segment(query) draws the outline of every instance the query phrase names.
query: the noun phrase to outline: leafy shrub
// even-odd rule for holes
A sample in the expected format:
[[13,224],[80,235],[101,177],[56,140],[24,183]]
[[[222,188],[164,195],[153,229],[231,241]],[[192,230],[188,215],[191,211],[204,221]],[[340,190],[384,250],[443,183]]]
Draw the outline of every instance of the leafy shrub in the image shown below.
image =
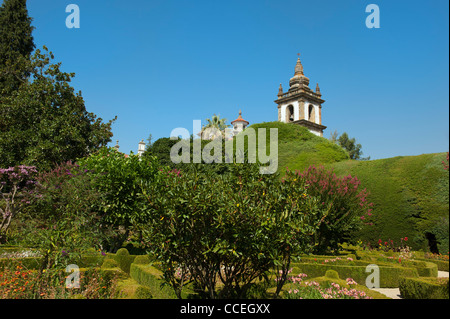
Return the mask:
[[[147,230],[144,234],[144,239],[152,245],[152,254],[159,257],[166,281],[171,284],[179,297],[186,278],[191,279],[206,298],[229,297],[235,298],[243,295],[248,286],[257,278],[266,278],[269,270],[274,267],[281,270],[278,291],[280,290],[289,266],[291,255],[311,248],[311,238],[323,215],[315,198],[307,195],[301,179],[296,179],[292,173],[282,182],[274,176],[260,175],[258,165],[236,164],[230,165],[228,173],[220,175],[203,172],[184,172],[178,175],[170,172],[159,175],[163,182],[144,184],[142,191],[147,203],[145,209],[150,216]],[[216,290],[217,277],[223,285],[220,296]],[[182,276],[176,276],[176,269],[181,269]],[[164,183],[167,187],[159,187]]]
[[139,185],[141,181],[152,182],[159,173],[159,166],[155,158],[150,156],[143,160],[137,155],[132,154],[127,156],[111,148],[102,148],[96,153],[88,157],[79,160],[80,166],[94,179],[93,188],[103,195],[100,203],[96,206],[99,211],[102,211],[102,222],[110,226],[113,231],[104,244],[108,247],[109,251],[113,252],[120,248],[125,239],[129,236],[129,233],[132,226],[138,227],[145,222],[148,216],[141,209],[141,201]]
[[32,193],[28,195],[29,204],[22,215],[23,222],[19,234],[24,244],[31,247],[38,247],[43,253],[44,261],[41,268],[62,267],[71,263],[82,265],[81,257],[85,249],[95,246],[100,247],[104,233],[100,224],[100,217],[98,213],[93,207],[102,196],[92,186],[92,179],[76,164],[68,162],[60,165],[48,172],[41,172],[36,180],[36,185]]

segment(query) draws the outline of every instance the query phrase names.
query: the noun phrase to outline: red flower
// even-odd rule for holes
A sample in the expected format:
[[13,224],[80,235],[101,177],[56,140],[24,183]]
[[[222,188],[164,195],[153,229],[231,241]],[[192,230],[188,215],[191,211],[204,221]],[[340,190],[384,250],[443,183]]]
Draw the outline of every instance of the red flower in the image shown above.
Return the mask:
[[408,237],[405,237],[404,240],[407,241],[408,239]]

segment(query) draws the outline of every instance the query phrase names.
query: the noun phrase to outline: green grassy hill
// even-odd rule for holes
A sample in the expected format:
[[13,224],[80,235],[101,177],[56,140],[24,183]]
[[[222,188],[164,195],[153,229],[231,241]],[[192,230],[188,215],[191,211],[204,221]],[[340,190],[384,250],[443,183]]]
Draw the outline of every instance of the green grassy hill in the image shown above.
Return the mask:
[[371,193],[369,199],[375,204],[373,213],[378,216],[376,224],[367,228],[359,235],[361,240],[376,240],[381,239],[385,241],[391,239],[397,242],[402,238],[408,237],[410,245],[415,249],[428,249],[430,244],[436,248],[442,253],[448,253],[449,183],[449,172],[443,169],[442,162],[445,158],[445,153],[426,154],[417,156],[406,156],[368,161],[361,161],[349,160],[348,154],[342,148],[325,138],[318,137],[311,133],[305,128],[295,125],[276,122],[267,122],[251,125],[255,130],[259,128],[278,128],[278,144],[279,160],[278,171],[282,174],[287,167],[291,170],[303,170],[311,165],[321,165],[334,170],[337,175],[348,175],[357,176],[361,182]]
[[[325,138],[319,137],[313,134],[307,129],[298,125],[282,123],[278,122],[265,122],[251,125],[249,128],[253,128],[257,132],[258,128],[264,128],[268,129],[273,128],[278,128],[278,171],[283,172],[288,166],[290,170],[302,170],[316,163],[316,165],[334,163],[349,159],[349,154],[339,146],[331,142]],[[269,150],[269,132],[267,132],[267,147]]]

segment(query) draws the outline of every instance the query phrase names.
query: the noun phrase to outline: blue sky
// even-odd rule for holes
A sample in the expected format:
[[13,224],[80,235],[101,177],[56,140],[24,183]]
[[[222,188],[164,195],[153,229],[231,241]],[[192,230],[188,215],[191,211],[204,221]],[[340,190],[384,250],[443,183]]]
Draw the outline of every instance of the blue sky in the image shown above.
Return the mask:
[[[277,120],[276,100],[280,82],[286,91],[293,75],[298,51],[313,90],[318,81],[324,100],[321,122],[328,127],[323,134],[328,138],[333,131],[346,132],[362,144],[364,155],[373,159],[449,151],[449,4],[447,0],[418,1],[404,0],[345,0],[297,1],[277,0],[256,1],[132,0],[28,0],[29,13],[36,28],[33,34],[37,48],[46,45],[61,63],[64,71],[77,73],[73,83],[76,90],[81,90],[88,110],[107,121],[117,115],[118,119],[113,126],[113,146],[118,139],[122,152],[137,151],[137,143],[152,134],[153,138],[168,137],[173,128],[184,127],[192,131],[192,120],[204,120],[216,113],[232,122],[242,108],[243,117],[251,123]],[[65,24],[67,4],[79,5],[81,21],[80,29],[68,29]],[[376,3],[380,9],[380,29],[368,29],[365,24],[367,4]]]

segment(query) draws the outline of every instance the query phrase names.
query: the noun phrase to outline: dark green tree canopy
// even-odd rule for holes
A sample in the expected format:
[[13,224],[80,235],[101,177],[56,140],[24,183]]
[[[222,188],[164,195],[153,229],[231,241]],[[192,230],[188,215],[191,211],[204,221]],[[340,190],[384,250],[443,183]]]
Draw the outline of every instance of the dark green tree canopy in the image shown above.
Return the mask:
[[60,70],[61,63],[52,64],[53,54],[44,47],[44,53],[37,49],[29,63],[30,77],[26,83],[10,96],[4,97],[0,110],[0,167],[6,167],[25,163],[36,166],[40,169],[48,169],[60,163],[76,159],[86,155],[110,142],[112,136],[111,126],[115,118],[107,123],[103,123],[101,118],[87,111],[81,93],[75,93],[70,84],[73,73],[65,73]]
[[338,133],[339,132],[335,131],[331,133],[330,140],[333,142],[338,144],[349,153],[350,159],[361,160],[369,160],[371,156],[364,158],[361,157],[363,153],[361,144],[357,143],[355,138],[349,138],[348,134],[345,132],[341,134],[342,135],[338,137]]
[[29,17],[26,5],[26,0],[4,0],[0,10],[0,93],[5,94],[9,94],[16,89],[25,81],[29,74],[27,70],[27,63],[35,47],[32,34],[34,27],[31,26],[32,19]]

